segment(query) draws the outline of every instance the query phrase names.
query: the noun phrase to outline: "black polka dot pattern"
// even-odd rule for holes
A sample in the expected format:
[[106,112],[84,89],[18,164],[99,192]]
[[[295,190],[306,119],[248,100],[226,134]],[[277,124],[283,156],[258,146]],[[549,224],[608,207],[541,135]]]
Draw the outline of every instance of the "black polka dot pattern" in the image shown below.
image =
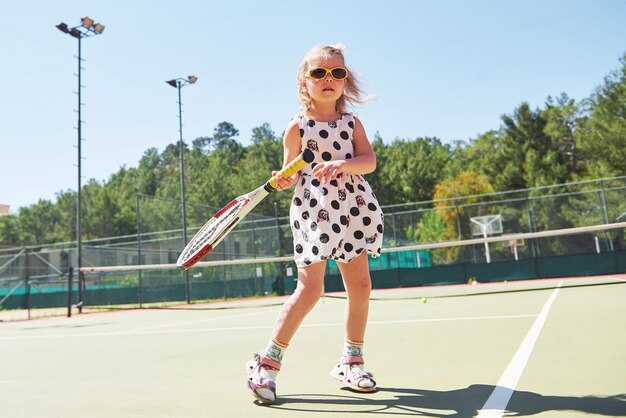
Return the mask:
[[296,186],[290,212],[291,225],[294,238],[294,258],[299,268],[322,260],[333,259],[342,262],[349,262],[364,251],[375,257],[381,254],[384,225],[384,218],[377,200],[366,180],[360,175],[344,175],[327,183],[321,182],[312,175],[312,170],[316,165],[339,159],[351,159],[355,153],[352,135],[354,128],[354,115],[344,113],[339,120],[332,122],[322,122],[300,117],[299,122],[301,147],[310,149],[315,157],[314,162],[302,170],[301,182]]

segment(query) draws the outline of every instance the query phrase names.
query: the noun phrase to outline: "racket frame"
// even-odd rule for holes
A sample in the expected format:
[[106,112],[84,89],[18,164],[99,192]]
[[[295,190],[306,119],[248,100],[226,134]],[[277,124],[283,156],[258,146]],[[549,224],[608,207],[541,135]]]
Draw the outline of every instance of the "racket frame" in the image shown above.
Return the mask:
[[[181,269],[186,270],[194,265],[212,251],[239,222],[251,211],[270,193],[276,189],[276,179],[280,176],[288,178],[295,174],[302,168],[313,161],[314,157],[313,153],[306,148],[300,155],[286,166],[278,173],[267,181],[264,185],[249,193],[235,198],[221,209],[210,219],[203,226],[186,245],[179,257],[176,264]],[[218,224],[234,205],[240,206],[236,211],[236,215],[225,227]],[[212,228],[219,228],[217,235],[211,240],[206,239],[206,231]]]

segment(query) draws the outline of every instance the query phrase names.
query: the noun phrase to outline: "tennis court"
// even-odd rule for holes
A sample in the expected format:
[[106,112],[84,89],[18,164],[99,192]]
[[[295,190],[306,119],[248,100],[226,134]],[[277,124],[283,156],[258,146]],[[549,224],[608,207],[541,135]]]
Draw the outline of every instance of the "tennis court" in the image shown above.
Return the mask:
[[[582,283],[580,279],[546,280],[540,289],[508,292],[507,283],[377,290],[373,292],[365,351],[368,369],[375,373],[380,390],[372,395],[348,391],[328,375],[342,350],[343,293],[332,293],[320,300],[292,342],[279,375],[277,404],[269,407],[257,405],[245,386],[245,362],[266,344],[283,297],[270,297],[157,309],[128,310],[0,323],[0,356],[4,359],[1,377],[0,409],[2,417],[201,417],[384,416],[467,417],[478,416],[528,416],[555,417],[598,416],[626,416],[626,285],[626,275],[614,275]],[[440,297],[442,289],[474,289],[500,285],[495,291],[456,297]],[[568,280],[577,280],[583,286],[568,287]]]

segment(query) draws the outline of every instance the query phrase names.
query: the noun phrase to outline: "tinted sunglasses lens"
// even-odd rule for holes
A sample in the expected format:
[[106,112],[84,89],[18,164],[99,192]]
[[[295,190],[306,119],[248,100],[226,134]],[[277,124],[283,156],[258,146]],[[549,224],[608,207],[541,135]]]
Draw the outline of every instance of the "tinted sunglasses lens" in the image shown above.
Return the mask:
[[339,80],[344,79],[347,77],[347,70],[343,68],[334,68],[333,70],[332,68],[331,74],[334,78]]
[[326,75],[327,74],[326,69],[322,68],[316,68],[311,70],[310,69],[309,76],[315,79],[323,79]]

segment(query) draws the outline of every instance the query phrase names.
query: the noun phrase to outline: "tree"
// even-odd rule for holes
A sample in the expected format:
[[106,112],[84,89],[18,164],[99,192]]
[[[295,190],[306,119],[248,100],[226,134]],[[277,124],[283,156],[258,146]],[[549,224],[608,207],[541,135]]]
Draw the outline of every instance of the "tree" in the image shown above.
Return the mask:
[[18,243],[22,241],[21,237],[19,219],[18,215],[9,215],[0,217],[0,242],[5,243]]
[[[478,201],[478,197],[469,197],[493,192],[493,188],[489,182],[487,176],[471,171],[466,171],[461,173],[454,178],[446,180],[436,186],[433,199],[435,200],[434,206],[437,211],[439,216],[446,226],[446,232],[444,236],[439,238],[452,239],[459,239],[467,233],[469,222],[468,216],[463,207],[457,205],[455,198],[465,197],[462,202],[464,205],[474,203]],[[457,230],[461,224],[461,231]]]
[[[385,186],[379,190],[388,189],[380,203],[383,204],[414,202],[414,201],[427,200],[431,198],[436,184],[443,179],[446,167],[450,160],[450,149],[449,145],[442,144],[438,138],[418,138],[412,141],[397,139],[381,153],[383,165],[379,160],[378,165],[379,174],[384,180]],[[376,144],[380,152],[381,143]]]
[[579,122],[583,117],[582,111],[579,105],[565,93],[562,93],[556,100],[549,96],[546,102],[546,109],[542,112],[542,116],[546,121],[546,125],[544,131],[552,140],[554,148],[562,155],[570,157],[563,162],[567,164],[568,177],[577,172],[579,159],[575,132]]
[[500,131],[491,130],[471,140],[469,146],[458,142],[453,152],[452,172],[454,177],[465,171],[471,171],[484,174],[489,178],[492,183],[496,184],[496,178],[504,171],[505,167],[508,163],[507,159],[502,157],[505,153],[501,148],[503,147],[502,140],[502,135]]
[[375,171],[364,176],[370,184],[370,185],[381,205],[390,204],[391,202],[395,202],[394,195],[394,191],[389,189],[387,186],[388,183],[383,174],[383,167],[386,167],[388,162],[387,155],[387,150],[388,148],[384,143],[383,139],[377,131],[371,143],[377,162],[377,167]]
[[50,226],[61,224],[62,218],[54,204],[50,200],[40,199],[37,203],[28,207],[22,207],[19,211],[19,223],[21,227],[21,245],[38,245],[53,242],[60,241],[59,237],[55,234],[55,230]]
[[196,138],[193,142],[193,146],[200,149],[203,153],[208,154],[215,150],[222,151],[231,150],[229,151],[233,152],[242,146],[234,139],[239,135],[239,131],[230,123],[225,121],[218,124],[214,131],[213,137],[202,137]]
[[144,154],[139,162],[137,184],[137,192],[148,195],[155,195],[161,180],[159,176],[158,168],[162,163],[161,157],[156,148],[149,148]]
[[[397,139],[387,144],[377,132],[371,143],[377,158],[377,170],[366,176],[382,205],[424,201],[446,197],[453,200],[437,202],[436,212],[424,214],[415,230],[406,223],[395,232],[417,240],[455,239],[465,231],[469,214],[454,207],[454,197],[497,191],[516,190],[577,180],[622,176],[626,170],[626,53],[620,59],[620,68],[608,74],[590,97],[577,102],[564,93],[554,98],[548,96],[544,108],[532,110],[524,101],[510,113],[503,115],[501,124],[469,141],[443,145],[438,138]],[[212,136],[203,136],[193,140],[191,149],[183,143],[183,156],[185,167],[189,225],[200,224],[231,199],[260,185],[283,164],[282,142],[267,123],[253,128],[247,148],[238,142],[239,132],[232,123],[224,121],[216,126]],[[135,201],[137,192],[157,197],[143,200],[140,210],[144,229],[153,231],[180,228],[180,145],[176,140],[160,152],[154,148],[147,149],[136,167],[121,168],[105,181],[90,180],[84,185],[83,232],[86,238],[135,233]],[[58,193],[55,201],[41,200],[33,205],[21,208],[19,214],[0,218],[0,241],[29,245],[74,240],[76,236],[76,191],[66,190]],[[598,222],[597,195],[586,198],[560,197],[532,207],[535,227],[562,227],[593,217]],[[291,192],[274,193],[255,210],[256,215],[273,216],[275,203],[281,216],[286,215],[290,204]],[[527,204],[498,207],[509,223],[523,218]],[[613,209],[608,217],[616,217],[624,213],[623,197],[618,190],[605,194]],[[440,233],[441,224],[445,225],[444,234]]]
[[438,211],[433,210],[425,212],[418,223],[416,229],[410,226],[407,235],[408,239],[417,243],[425,243],[441,241],[445,235],[445,224],[441,218]]
[[608,176],[623,175],[626,171],[626,53],[619,59],[623,67],[612,72],[604,79],[604,83],[598,87],[586,103],[590,114],[580,130],[578,138],[582,150],[589,162],[586,169],[591,176]]

